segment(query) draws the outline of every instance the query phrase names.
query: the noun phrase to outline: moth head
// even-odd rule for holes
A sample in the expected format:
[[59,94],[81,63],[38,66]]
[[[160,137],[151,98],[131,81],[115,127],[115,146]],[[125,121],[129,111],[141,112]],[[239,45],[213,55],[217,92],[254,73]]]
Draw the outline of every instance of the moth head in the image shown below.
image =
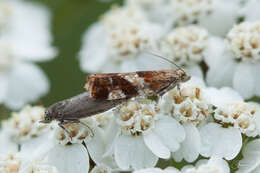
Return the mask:
[[45,113],[44,114],[44,120],[40,121],[42,123],[50,123],[53,119],[54,121],[54,117],[52,111],[50,109],[46,109]]
[[186,81],[190,80],[191,76],[189,76],[184,70],[183,73],[181,75],[181,80],[182,82],[186,82]]

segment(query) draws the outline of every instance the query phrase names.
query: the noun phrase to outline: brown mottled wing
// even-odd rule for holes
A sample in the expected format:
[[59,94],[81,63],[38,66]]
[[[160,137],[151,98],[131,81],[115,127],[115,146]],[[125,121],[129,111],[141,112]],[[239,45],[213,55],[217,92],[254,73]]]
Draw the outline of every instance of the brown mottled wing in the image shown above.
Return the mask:
[[173,82],[171,76],[172,71],[165,70],[162,70],[158,71],[139,71],[135,73],[141,78],[143,78],[145,86],[144,88],[146,88],[150,90],[152,94],[158,94],[161,90],[166,88]]
[[134,97],[138,95],[138,88],[131,82],[124,77],[127,75],[132,74],[134,73],[109,73],[107,74],[99,74],[89,75],[88,77],[88,81],[85,87],[88,91],[89,95],[94,99],[101,100],[113,100],[117,99],[130,98]]

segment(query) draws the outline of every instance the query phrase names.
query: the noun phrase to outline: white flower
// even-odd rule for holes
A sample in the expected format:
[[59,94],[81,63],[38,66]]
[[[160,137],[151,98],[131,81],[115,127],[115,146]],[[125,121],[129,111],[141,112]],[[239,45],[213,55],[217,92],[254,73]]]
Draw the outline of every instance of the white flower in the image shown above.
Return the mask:
[[22,158],[20,158],[17,154],[13,153],[8,154],[4,155],[3,156],[1,152],[0,159],[0,172],[3,173],[18,173],[22,163]]
[[166,57],[171,58],[172,58],[173,63],[174,62],[187,68],[185,68],[190,74],[202,77],[202,71],[200,68],[199,64],[203,61],[204,57],[204,51],[207,45],[208,37],[208,33],[205,29],[192,25],[190,26],[177,28],[164,37],[161,43],[161,48],[160,46],[161,51]]
[[41,136],[48,131],[47,125],[38,123],[39,121],[43,119],[44,113],[44,108],[40,106],[36,106],[32,107],[31,106],[27,106],[19,112],[14,112],[11,117],[7,120],[3,121],[2,125],[2,129],[0,135],[0,149],[1,153],[17,152],[18,148],[18,144],[22,144],[32,140],[36,139]]
[[93,25],[84,36],[82,48],[80,52],[80,61],[82,70],[88,72],[119,72],[134,71],[148,69],[152,70],[161,68],[159,64],[162,60],[145,53],[144,51],[157,49],[156,41],[160,38],[162,28],[157,25],[149,23],[139,9],[130,7],[126,7],[118,8],[114,8],[104,16],[102,20]]
[[259,154],[260,148],[260,140],[258,139],[252,141],[247,144],[242,152],[243,158],[239,163],[238,166],[239,169],[238,170],[236,173],[258,173],[260,170],[260,152]]
[[241,11],[241,15],[244,19],[246,21],[255,21],[259,20],[260,14],[260,13],[257,7],[259,7],[260,3],[260,1],[256,0],[248,0],[244,2],[246,3],[245,4],[242,10]]
[[15,109],[21,108],[23,106],[27,103],[35,101],[40,97],[46,94],[49,88],[48,80],[42,71],[34,64],[29,61],[43,61],[48,60],[54,57],[56,53],[56,50],[50,46],[51,38],[49,28],[49,19],[50,15],[46,9],[35,4],[23,1],[10,1],[4,0],[0,2],[0,16],[1,20],[0,25],[0,96],[0,103],[5,105],[10,108]]
[[196,167],[189,166],[185,167],[182,169],[182,173],[229,173],[230,171],[230,169],[228,163],[224,160],[220,158],[214,157],[213,157],[208,160],[209,161],[205,160],[201,160],[197,162]]
[[[224,35],[228,30],[235,23],[238,16],[239,6],[239,2],[235,0],[226,1],[224,0],[181,0],[183,1],[177,0],[172,0],[170,4],[172,8],[172,14],[175,18],[176,25],[195,24],[200,25],[208,29],[211,33],[219,35]],[[219,25],[221,22],[221,26]]]
[[169,167],[163,170],[159,168],[148,168],[135,171],[132,173],[180,173],[180,171],[173,167]]
[[255,95],[260,97],[260,87],[258,87],[260,83],[259,76],[258,78],[260,62],[259,58],[260,46],[259,38],[260,24],[259,22],[246,22],[240,24],[236,26],[231,30],[227,36],[226,44],[224,41],[217,38],[212,39],[208,48],[207,55],[205,59],[209,68],[207,75],[207,82],[211,85],[218,86],[216,87],[225,86],[230,86],[237,90],[245,98],[249,98]]
[[90,173],[112,173],[111,169],[108,167],[103,165],[99,166],[101,165],[97,166],[97,164],[91,171]]
[[31,163],[27,164],[21,166],[20,169],[19,173],[58,173],[58,171],[56,167],[52,166],[37,160],[35,160]]
[[160,101],[160,108],[163,113],[172,116],[182,124],[186,132],[186,136],[185,140],[181,144],[181,148],[177,151],[172,154],[174,159],[177,161],[184,159],[189,162],[195,161],[199,155],[201,146],[201,137],[196,126],[205,121],[210,117],[213,110],[211,106],[208,102],[208,97],[205,93],[205,89],[202,84],[198,84],[201,82],[196,81],[196,78],[192,78],[190,82],[181,86],[180,90],[174,89],[168,92],[164,95]]
[[224,106],[220,107],[217,108],[214,115],[215,119],[219,121],[219,123],[225,123],[233,125],[234,127],[239,129],[241,132],[247,136],[251,137],[255,137],[260,134],[260,132],[257,128],[260,124],[259,125],[256,118],[260,116],[260,107],[254,104],[254,105],[247,103],[242,102],[240,103],[228,104]]
[[153,22],[159,23],[167,27],[166,28],[166,29],[171,27],[169,26],[172,25],[172,18],[170,17],[171,13],[171,8],[169,8],[169,2],[166,0],[126,0],[126,5],[131,6],[137,6],[137,7],[142,9],[149,20]]
[[242,137],[240,132],[239,129],[232,127],[224,128],[220,125],[216,123],[208,123],[200,128],[201,143],[201,147],[200,154],[205,157],[215,157],[224,158],[228,160],[231,160],[235,158],[238,154],[242,146]]
[[[170,157],[170,153],[178,150],[180,146],[179,143],[183,141],[185,137],[185,133],[183,127],[176,121],[172,118],[168,116],[161,115],[157,105],[154,101],[143,99],[138,100],[131,100],[118,108],[114,113],[114,115],[116,118],[117,125],[112,126],[117,130],[114,130],[114,137],[112,153],[114,153],[115,160],[119,168],[126,170],[133,169],[135,170],[155,166],[158,160],[158,157],[166,159]],[[124,157],[127,155],[129,157]]]
[[49,165],[56,167],[59,172],[65,173],[69,173],[74,172],[83,173],[88,172],[89,168],[89,160],[88,153],[86,149],[82,143],[86,138],[90,137],[90,133],[89,129],[84,126],[80,124],[66,124],[65,127],[69,133],[69,134],[58,126],[57,123],[51,123],[51,130],[48,131],[47,134],[29,142],[25,143],[21,146],[21,150],[22,154],[30,153],[33,147],[33,154],[31,154],[30,158],[36,158],[41,161]]
[[260,108],[259,104],[252,102],[244,102],[243,98],[235,91],[233,89],[225,87],[225,88],[218,89],[214,88],[207,88],[206,92],[209,97],[209,102],[215,106],[216,108],[214,111],[214,117],[217,122],[223,125],[229,126],[233,126],[235,128],[239,129],[241,133],[242,133],[249,137],[255,137],[260,134],[259,128],[258,128],[260,125],[260,121],[259,123],[258,118],[260,115]]

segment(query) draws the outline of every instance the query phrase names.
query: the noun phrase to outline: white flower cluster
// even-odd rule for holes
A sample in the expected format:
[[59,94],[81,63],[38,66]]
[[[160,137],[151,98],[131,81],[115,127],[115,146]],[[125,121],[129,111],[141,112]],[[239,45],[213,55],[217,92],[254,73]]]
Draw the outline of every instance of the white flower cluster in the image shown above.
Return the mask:
[[2,0],[0,3],[0,104],[3,104],[9,108],[14,109],[20,108],[27,103],[35,101],[48,92],[49,88],[49,84],[47,78],[38,66],[33,63],[34,62],[44,61],[52,59],[56,55],[56,51],[51,45],[50,25],[50,14],[45,8],[37,4],[23,1],[24,0]]
[[[45,108],[40,106],[26,106],[19,112],[12,113],[11,117],[1,123],[0,136],[0,173],[84,173],[88,172],[97,173],[129,172],[140,173],[256,173],[260,171],[260,106],[259,102],[260,90],[260,25],[259,0],[253,0],[139,0],[126,0],[122,6],[114,6],[89,28],[84,36],[82,48],[79,54],[81,69],[86,72],[134,72],[140,70],[149,70],[172,69],[171,65],[175,63],[190,75],[191,79],[184,83],[174,83],[176,87],[166,92],[163,96],[131,98],[110,110],[87,118],[80,119],[81,123],[52,122],[48,124],[39,123],[44,117]],[[11,1],[3,0],[0,4],[0,102],[13,108],[17,108],[36,99],[47,91],[48,86],[47,81],[44,77],[44,82],[36,81],[38,74],[43,75],[35,65],[28,61],[46,60],[54,56],[55,50],[49,45],[50,41],[48,29],[48,15],[44,9],[27,2],[15,0]],[[37,21],[36,30],[26,28],[18,22],[23,17]],[[27,10],[38,8],[34,15],[28,15]],[[167,59],[157,58],[154,54],[164,55]],[[31,37],[35,33],[38,37]],[[43,27],[40,22],[45,22]],[[35,44],[39,42],[44,45]]]
[[[44,108],[27,106],[20,113],[13,113],[12,117],[4,122],[0,134],[0,148],[4,158],[0,163],[0,169],[16,169],[16,172],[29,172],[33,170],[40,172],[48,171],[54,173],[58,172],[69,173],[76,171],[80,173],[87,172],[90,168],[88,153],[96,165],[90,172],[110,172],[121,171],[150,172],[197,173],[208,171],[225,173],[231,171],[227,160],[231,162],[235,160],[242,148],[243,138],[260,136],[260,105],[253,102],[245,102],[239,94],[230,88],[219,89],[206,87],[201,79],[193,77],[190,81],[180,86],[180,90],[176,88],[167,92],[163,97],[153,100],[142,98],[132,99],[107,112],[81,120],[89,129],[80,123],[70,124],[64,124],[65,130],[59,127],[57,123],[40,125],[39,120],[43,119]],[[185,161],[191,163],[195,162],[201,156],[211,159],[198,161],[196,167],[186,166],[179,170],[173,167],[162,170],[158,168],[154,168],[160,159],[168,159],[172,158],[177,162]]]
[[[168,58],[184,68],[191,76],[206,77],[207,84],[217,87],[229,86],[234,88],[246,99],[260,95],[260,91],[258,85],[260,81],[257,75],[259,72],[259,20],[260,16],[254,7],[259,3],[254,0],[250,0],[246,2],[232,0],[227,2],[223,0],[163,0],[157,1],[135,0],[126,0],[126,3],[121,7],[115,7],[105,14],[101,20],[94,24],[86,33],[83,40],[83,45],[79,55],[82,70],[86,72],[126,72],[142,70],[154,70],[171,68],[171,64],[149,54],[149,52],[156,52]],[[244,19],[243,23],[238,19]]]

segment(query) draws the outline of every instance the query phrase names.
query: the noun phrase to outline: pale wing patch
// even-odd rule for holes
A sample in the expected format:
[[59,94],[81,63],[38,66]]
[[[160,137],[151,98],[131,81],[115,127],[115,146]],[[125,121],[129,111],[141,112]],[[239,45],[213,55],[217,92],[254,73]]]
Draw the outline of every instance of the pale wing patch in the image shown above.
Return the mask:
[[108,100],[122,99],[127,97],[126,96],[122,91],[123,90],[117,89],[119,90],[114,90],[109,93]]

